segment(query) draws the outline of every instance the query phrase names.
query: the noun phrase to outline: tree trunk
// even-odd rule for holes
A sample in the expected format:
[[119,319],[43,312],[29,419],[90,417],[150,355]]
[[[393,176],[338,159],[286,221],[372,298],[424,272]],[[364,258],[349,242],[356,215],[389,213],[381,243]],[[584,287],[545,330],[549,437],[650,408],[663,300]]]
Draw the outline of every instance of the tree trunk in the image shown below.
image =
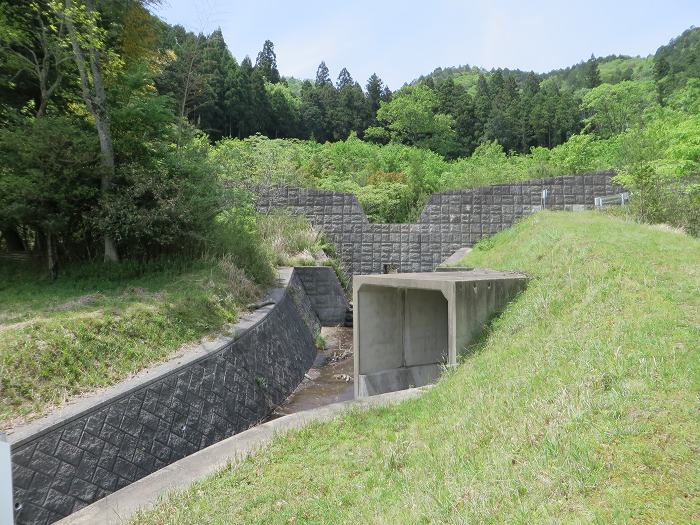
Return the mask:
[[48,100],[44,95],[42,95],[39,106],[36,116],[39,118],[43,116],[45,112],[47,106]]
[[[72,20],[70,11],[73,5],[73,0],[66,0],[65,5],[68,13],[65,18],[74,54],[74,58],[80,75],[83,98],[94,118],[101,148],[103,170],[101,181],[101,189],[104,198],[112,184],[115,165],[113,147],[106,103],[106,98],[101,69],[99,50],[93,45],[87,48],[89,60],[91,79],[88,75],[84,52],[79,42],[76,29]],[[118,262],[118,254],[114,240],[107,234],[104,234],[104,262]],[[93,12],[93,6],[91,0],[86,0],[85,4],[89,12]],[[90,80],[92,80],[92,90],[90,86]]]
[[55,255],[55,250],[53,240],[53,235],[49,230],[46,234],[46,241],[47,261],[49,276],[52,281],[56,280],[58,276],[58,268],[57,261]]

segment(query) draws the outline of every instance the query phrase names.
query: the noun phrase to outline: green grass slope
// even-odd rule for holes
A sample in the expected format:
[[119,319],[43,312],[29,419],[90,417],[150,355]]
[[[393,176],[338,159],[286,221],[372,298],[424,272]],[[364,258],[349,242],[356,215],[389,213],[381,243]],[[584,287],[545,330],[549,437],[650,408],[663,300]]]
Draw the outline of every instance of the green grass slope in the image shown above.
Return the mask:
[[560,213],[542,212],[482,243],[464,262],[469,265],[526,271],[533,277],[528,288],[491,327],[488,335],[464,356],[462,364],[421,398],[392,408],[358,412],[278,438],[268,449],[162,502],[156,509],[135,518],[134,523],[319,523],[691,523],[700,521],[700,421],[698,401],[700,382],[700,241],[679,233],[633,223],[599,213]]
[[224,260],[217,263],[192,263],[181,268],[175,265],[153,268],[143,273],[130,271],[128,264],[107,269],[100,265],[71,269],[52,284],[35,272],[10,268],[0,268],[0,428],[7,428],[37,417],[76,394],[115,383],[129,375],[166,358],[180,347],[218,330],[227,323],[235,321],[244,304],[256,294],[258,290],[232,265]]

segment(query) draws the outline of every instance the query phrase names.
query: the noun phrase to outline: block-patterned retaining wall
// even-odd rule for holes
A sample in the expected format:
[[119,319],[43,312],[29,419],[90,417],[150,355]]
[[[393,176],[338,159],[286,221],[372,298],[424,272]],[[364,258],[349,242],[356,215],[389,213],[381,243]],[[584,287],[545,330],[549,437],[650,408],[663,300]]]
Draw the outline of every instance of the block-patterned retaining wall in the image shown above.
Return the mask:
[[319,320],[323,326],[336,326],[344,323],[349,304],[344,292],[333,268],[326,266],[311,266],[309,267],[298,267],[294,269],[303,284],[307,296]]
[[547,189],[549,193],[544,208],[559,210],[576,210],[594,208],[594,197],[620,193],[623,189],[611,183],[613,172],[601,172],[518,182],[464,190],[457,190],[433,194],[418,221],[413,224],[370,224],[354,195],[309,188],[281,187],[257,187],[257,208],[264,212],[276,208],[287,208],[295,213],[304,214],[314,226],[322,229],[336,245],[346,271],[350,274],[382,273],[385,265],[393,265],[401,272],[431,271],[457,249],[475,244],[480,239],[509,227],[521,217],[542,209],[542,190]]
[[298,386],[316,356],[313,335],[319,327],[319,322],[298,275],[292,273],[285,287],[271,292],[275,305],[266,307],[253,314],[246,331],[198,357],[116,395],[98,400],[89,408],[60,421],[20,435],[12,447],[14,493],[17,524],[46,524],[57,520],[181,458],[254,425],[264,418]]

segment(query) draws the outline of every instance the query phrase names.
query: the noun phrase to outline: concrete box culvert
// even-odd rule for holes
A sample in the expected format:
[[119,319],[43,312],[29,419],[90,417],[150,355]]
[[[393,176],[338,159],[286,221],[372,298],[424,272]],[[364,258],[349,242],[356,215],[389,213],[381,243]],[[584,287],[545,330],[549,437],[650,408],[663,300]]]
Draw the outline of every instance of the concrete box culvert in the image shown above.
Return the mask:
[[355,346],[354,359],[355,398],[363,397],[430,384],[440,376],[443,367],[457,364],[457,352],[472,342],[480,335],[489,319],[500,311],[525,287],[527,278],[524,274],[484,269],[476,269],[468,271],[415,273],[355,276],[353,280],[353,300],[355,315],[353,338]]

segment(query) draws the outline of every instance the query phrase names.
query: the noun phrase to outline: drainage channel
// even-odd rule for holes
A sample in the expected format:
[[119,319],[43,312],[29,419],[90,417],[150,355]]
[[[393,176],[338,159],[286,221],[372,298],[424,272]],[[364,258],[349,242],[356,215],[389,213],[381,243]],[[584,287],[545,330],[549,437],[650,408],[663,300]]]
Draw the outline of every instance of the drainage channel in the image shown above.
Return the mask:
[[265,421],[269,421],[290,414],[323,406],[329,404],[353,399],[353,333],[352,328],[344,327],[322,327],[321,334],[327,343],[325,349],[319,351],[315,360],[303,381],[297,388]]

